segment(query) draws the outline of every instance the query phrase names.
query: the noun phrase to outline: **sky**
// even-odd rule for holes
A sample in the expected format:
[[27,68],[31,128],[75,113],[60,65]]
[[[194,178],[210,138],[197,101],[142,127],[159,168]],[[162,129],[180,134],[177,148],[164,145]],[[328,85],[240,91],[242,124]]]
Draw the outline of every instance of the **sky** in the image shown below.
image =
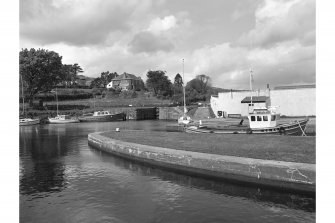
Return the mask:
[[147,70],[164,70],[172,82],[177,73],[184,74],[186,83],[202,73],[210,77],[212,86],[230,89],[249,89],[249,74],[252,67],[254,78],[254,88],[264,89],[268,83],[271,87],[284,85],[303,84],[312,84],[316,83],[315,0],[191,0],[27,0],[20,0],[19,22],[20,48],[41,48],[55,51],[61,55],[64,65],[77,63],[83,68],[85,76],[98,77],[104,71],[116,72],[120,74],[124,72],[131,73],[146,80]]

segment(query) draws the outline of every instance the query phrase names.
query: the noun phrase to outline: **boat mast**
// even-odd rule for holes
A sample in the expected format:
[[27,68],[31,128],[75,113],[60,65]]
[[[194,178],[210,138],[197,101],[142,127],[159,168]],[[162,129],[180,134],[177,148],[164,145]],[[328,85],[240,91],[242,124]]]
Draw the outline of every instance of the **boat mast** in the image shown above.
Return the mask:
[[22,114],[24,115],[25,110],[24,106],[25,107],[24,97],[24,93],[23,82],[22,76],[20,73],[21,82],[22,96],[22,108],[23,106]]
[[183,93],[184,107],[184,113],[185,115],[187,111],[186,108],[186,101],[185,97],[186,99],[185,94],[185,86],[184,71],[184,59],[182,59],[183,63]]
[[252,103],[252,98],[253,86],[253,82],[252,84],[253,80],[253,71],[251,66],[250,71],[250,85],[251,99],[251,105]]
[[56,98],[57,112],[57,117],[58,115],[58,101],[57,88],[56,89]]

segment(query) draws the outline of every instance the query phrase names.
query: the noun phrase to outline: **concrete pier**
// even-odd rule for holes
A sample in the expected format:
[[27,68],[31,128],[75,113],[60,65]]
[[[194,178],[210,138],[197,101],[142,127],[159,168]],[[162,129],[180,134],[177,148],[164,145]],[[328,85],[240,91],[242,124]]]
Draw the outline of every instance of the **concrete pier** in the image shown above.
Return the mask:
[[267,160],[228,156],[172,149],[160,147],[144,145],[122,141],[103,136],[99,133],[92,133],[88,135],[88,143],[95,148],[106,152],[132,160],[138,161],[194,175],[213,178],[223,180],[229,180],[258,185],[272,187],[284,190],[315,194],[316,182],[316,169],[315,164],[297,163],[271,160]]

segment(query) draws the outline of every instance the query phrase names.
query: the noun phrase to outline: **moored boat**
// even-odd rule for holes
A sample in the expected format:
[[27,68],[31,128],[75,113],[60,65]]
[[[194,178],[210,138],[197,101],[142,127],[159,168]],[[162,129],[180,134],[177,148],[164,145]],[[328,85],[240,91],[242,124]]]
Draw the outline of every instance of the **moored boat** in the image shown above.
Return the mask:
[[19,120],[19,125],[21,126],[25,126],[38,124],[40,123],[40,119],[23,118],[22,118],[20,119]]
[[[178,120],[178,125],[181,125],[186,126],[193,122],[193,121],[190,116],[187,115],[186,112],[187,114],[186,104],[185,87],[184,83],[182,83],[183,85],[183,116],[179,117]],[[182,59],[183,63],[183,82],[184,80],[184,59]]]
[[84,114],[78,118],[80,122],[100,122],[117,121],[124,121],[126,118],[125,114],[123,112],[121,113],[112,114],[108,111],[95,111],[94,113],[90,113]]
[[76,123],[80,121],[76,118],[74,118],[68,115],[57,115],[56,117],[52,118],[48,118],[49,123],[54,124],[61,124],[72,123]]
[[[273,106],[265,107],[254,107],[252,95],[251,94],[250,100],[250,104],[253,107],[249,107],[249,115],[248,113],[249,126],[243,125],[243,118],[239,124],[230,124],[223,126],[219,128],[212,128],[209,126],[202,126],[200,123],[198,126],[194,125],[185,128],[185,131],[189,133],[205,133],[228,134],[240,134],[238,133],[247,134],[270,134],[293,135],[306,135],[305,132],[306,126],[309,120],[308,118],[301,120],[296,120],[292,122],[286,123],[276,124],[280,117],[280,114],[276,112],[277,107]],[[253,79],[252,74],[252,68],[250,71],[250,89],[252,92],[252,83]]]
[[40,119],[36,119],[28,118],[25,116],[25,107],[24,96],[24,92],[23,81],[21,75],[20,76],[21,82],[22,88],[21,86],[22,90],[22,113],[23,117],[21,118],[19,118],[19,126],[25,126],[38,124],[40,123]]
[[213,128],[206,126],[192,126],[185,128],[185,131],[189,133],[205,133],[228,134],[269,134],[292,135],[305,135],[306,126],[309,120],[308,118],[302,120],[298,120],[292,121],[288,123],[277,124],[277,120],[280,118],[279,114],[271,113],[270,111],[266,112],[266,109],[256,109],[253,113],[248,115],[249,122],[249,126],[237,125],[230,125],[224,126],[220,128]]

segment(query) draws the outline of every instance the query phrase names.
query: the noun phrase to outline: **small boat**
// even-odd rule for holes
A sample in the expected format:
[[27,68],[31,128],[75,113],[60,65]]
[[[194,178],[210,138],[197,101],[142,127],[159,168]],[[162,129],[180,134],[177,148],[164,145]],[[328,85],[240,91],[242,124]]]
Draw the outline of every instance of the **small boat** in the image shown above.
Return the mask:
[[309,120],[308,118],[301,120],[297,120],[287,123],[277,124],[277,120],[279,119],[280,115],[274,112],[274,110],[265,108],[255,108],[253,113],[248,114],[249,126],[242,125],[230,125],[224,126],[217,128],[213,128],[206,126],[192,126],[185,128],[185,131],[189,133],[205,133],[228,134],[269,134],[292,135],[305,135],[306,126]]
[[19,119],[19,126],[25,126],[38,124],[40,123],[40,119],[34,119],[25,117],[25,105],[24,98],[24,94],[23,81],[21,76],[20,74],[22,89],[22,102],[23,100],[22,107],[22,114],[24,117],[20,118]]
[[90,113],[84,114],[78,118],[80,122],[100,122],[117,121],[122,121],[126,120],[126,117],[124,113],[111,114],[109,111],[95,111],[94,113]]
[[[183,111],[184,109],[183,114],[183,116],[179,117],[178,120],[178,125],[181,125],[186,126],[193,122],[193,121],[190,116],[187,115],[186,112],[187,114],[186,103],[185,89],[185,85],[183,82]],[[182,59],[183,63],[183,81],[184,79],[184,59]]]
[[181,125],[187,125],[191,123],[192,123],[193,120],[189,117],[191,116],[187,116],[185,112],[184,115],[178,119],[178,124]]
[[80,121],[76,118],[72,118],[71,116],[67,115],[59,115],[58,112],[58,102],[57,87],[55,91],[52,91],[54,90],[50,91],[53,93],[55,92],[56,96],[57,113],[57,116],[53,118],[48,118],[49,123],[52,124],[61,124],[72,123],[76,123]]
[[80,121],[76,118],[72,118],[71,116],[67,115],[57,115],[56,117],[52,118],[48,118],[49,123],[54,124],[60,124],[73,123],[77,123]]
[[19,121],[19,125],[21,126],[25,126],[38,124],[40,123],[40,119],[23,118],[22,118],[20,118]]

